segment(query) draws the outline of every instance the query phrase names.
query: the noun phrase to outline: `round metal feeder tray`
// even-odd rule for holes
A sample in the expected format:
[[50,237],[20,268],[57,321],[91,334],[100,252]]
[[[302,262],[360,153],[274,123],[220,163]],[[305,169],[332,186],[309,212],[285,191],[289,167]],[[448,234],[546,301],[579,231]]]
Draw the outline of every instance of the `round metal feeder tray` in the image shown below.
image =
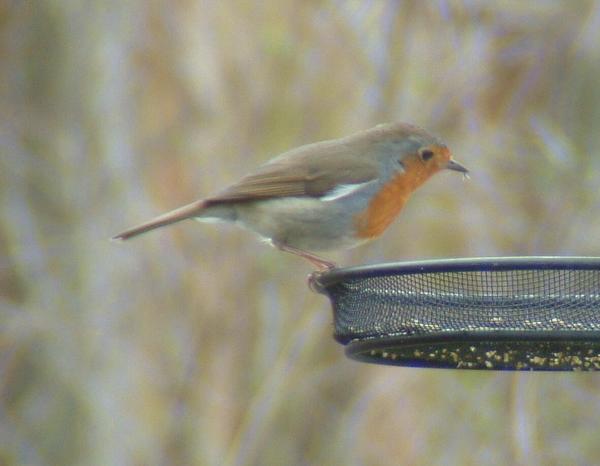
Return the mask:
[[356,360],[384,364],[426,367],[501,370],[600,370],[600,258],[570,257],[508,257],[440,260],[396,263],[331,270],[313,277],[313,288],[329,297],[333,310],[336,341],[346,345],[346,355]]

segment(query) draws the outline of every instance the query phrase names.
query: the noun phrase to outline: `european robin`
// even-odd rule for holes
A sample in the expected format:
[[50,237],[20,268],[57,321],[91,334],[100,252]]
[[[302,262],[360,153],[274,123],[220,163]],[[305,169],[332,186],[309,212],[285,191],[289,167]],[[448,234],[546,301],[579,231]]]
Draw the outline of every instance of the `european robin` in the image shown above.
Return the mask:
[[320,269],[334,268],[335,264],[316,255],[312,251],[357,247],[381,235],[399,213],[413,192],[433,175],[444,169],[460,172],[466,176],[468,170],[453,159],[448,148],[438,139],[419,127],[404,123],[390,123],[381,125],[346,137],[309,144],[281,154],[214,196],[199,200],[159,216],[152,220],[118,234],[112,239],[125,240],[151,230],[187,219],[234,222],[258,234],[280,250],[296,254],[308,260]]

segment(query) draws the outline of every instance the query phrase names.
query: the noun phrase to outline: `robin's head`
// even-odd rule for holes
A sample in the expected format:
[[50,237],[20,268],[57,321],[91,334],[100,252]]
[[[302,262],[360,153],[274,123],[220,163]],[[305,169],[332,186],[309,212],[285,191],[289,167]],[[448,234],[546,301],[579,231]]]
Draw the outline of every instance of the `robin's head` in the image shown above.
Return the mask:
[[419,127],[404,123],[392,123],[388,124],[382,124],[370,130],[369,138],[370,142],[379,148],[375,152],[384,171],[392,175],[396,172],[411,172],[415,175],[426,178],[441,170],[446,169],[457,171],[466,175],[469,171],[463,166],[454,160],[448,147],[437,138]]

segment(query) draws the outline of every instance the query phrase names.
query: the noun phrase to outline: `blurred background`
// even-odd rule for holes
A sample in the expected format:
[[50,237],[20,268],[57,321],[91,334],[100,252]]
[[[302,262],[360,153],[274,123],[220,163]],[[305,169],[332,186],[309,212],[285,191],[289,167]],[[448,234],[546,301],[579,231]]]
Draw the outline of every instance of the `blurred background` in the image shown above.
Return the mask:
[[471,372],[384,367],[349,361],[333,338],[328,300],[306,288],[309,263],[269,248],[235,226],[186,223],[120,245],[107,241],[111,235],[162,212],[217,191],[276,154],[307,142],[342,136],[389,120],[417,123],[444,139],[457,159],[472,170],[468,183],[452,172],[438,175],[415,195],[398,220],[377,243],[326,256],[347,265],[430,258],[497,255],[599,255],[600,114],[600,1],[380,1],[34,0],[4,0],[0,10],[0,465],[202,465],[593,464],[599,459],[600,379],[596,375]]

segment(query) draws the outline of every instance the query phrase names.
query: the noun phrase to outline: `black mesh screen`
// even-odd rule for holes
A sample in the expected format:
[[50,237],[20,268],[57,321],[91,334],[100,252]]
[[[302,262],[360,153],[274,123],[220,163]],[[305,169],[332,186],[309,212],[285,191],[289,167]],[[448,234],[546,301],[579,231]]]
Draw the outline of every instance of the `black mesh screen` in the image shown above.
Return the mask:
[[453,367],[516,369],[600,369],[600,260],[579,258],[504,258],[410,263],[336,270],[320,275],[315,285],[331,299],[334,313],[335,339],[348,346],[348,354],[358,359],[395,364]]

